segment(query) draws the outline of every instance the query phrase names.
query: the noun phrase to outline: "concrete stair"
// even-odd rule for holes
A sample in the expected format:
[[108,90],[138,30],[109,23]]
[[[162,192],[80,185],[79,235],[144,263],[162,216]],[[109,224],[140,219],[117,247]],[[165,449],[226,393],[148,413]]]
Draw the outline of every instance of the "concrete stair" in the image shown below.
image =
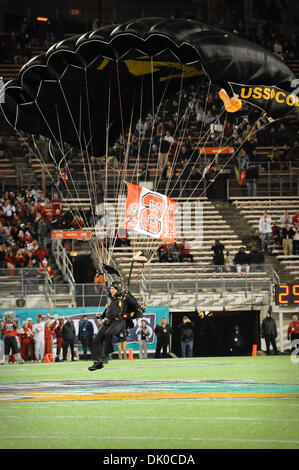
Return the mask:
[[[260,239],[257,234],[255,229],[246,219],[234,205],[227,202],[219,202],[214,204],[221,214],[226,222],[238,236],[238,238],[242,240],[244,246],[249,249],[253,242],[260,248]],[[264,252],[265,260],[265,264],[271,265],[278,275],[280,279],[280,282],[285,282],[287,283],[296,282],[294,278],[276,256]],[[258,223],[259,216],[256,222]]]

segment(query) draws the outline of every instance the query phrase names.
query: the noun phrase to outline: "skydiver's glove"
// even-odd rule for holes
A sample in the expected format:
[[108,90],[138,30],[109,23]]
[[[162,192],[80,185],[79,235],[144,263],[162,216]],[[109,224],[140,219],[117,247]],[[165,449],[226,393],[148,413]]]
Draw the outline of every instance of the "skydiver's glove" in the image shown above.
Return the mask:
[[146,309],[145,308],[144,304],[142,304],[140,308],[139,308],[136,313],[137,318],[141,318],[145,315],[143,315]]

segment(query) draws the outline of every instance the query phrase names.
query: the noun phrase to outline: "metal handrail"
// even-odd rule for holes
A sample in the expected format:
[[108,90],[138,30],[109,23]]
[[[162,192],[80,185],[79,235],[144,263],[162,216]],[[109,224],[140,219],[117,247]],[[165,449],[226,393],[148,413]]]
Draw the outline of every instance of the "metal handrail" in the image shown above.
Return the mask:
[[63,245],[60,239],[52,239],[52,254],[58,267],[62,274],[65,281],[72,285],[76,282],[73,275],[73,266],[69,258],[68,254]]

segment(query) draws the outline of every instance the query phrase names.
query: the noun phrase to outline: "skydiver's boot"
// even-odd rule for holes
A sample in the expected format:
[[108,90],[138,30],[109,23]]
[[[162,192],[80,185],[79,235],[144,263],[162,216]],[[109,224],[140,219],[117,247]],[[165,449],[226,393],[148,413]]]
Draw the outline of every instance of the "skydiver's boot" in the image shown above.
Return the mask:
[[93,371],[98,369],[102,369],[104,366],[102,362],[96,361],[92,366],[88,368],[88,370]]

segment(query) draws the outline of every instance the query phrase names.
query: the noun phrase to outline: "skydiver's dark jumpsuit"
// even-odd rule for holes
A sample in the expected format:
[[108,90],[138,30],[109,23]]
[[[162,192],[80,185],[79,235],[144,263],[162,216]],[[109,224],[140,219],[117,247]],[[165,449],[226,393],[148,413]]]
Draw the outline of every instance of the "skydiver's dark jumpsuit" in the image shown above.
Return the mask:
[[103,323],[100,327],[98,332],[94,340],[92,357],[94,361],[102,362],[103,358],[108,356],[113,350],[112,339],[122,331],[133,327],[134,325],[132,320],[133,318],[142,317],[144,309],[140,305],[133,295],[129,293],[118,293],[113,297],[111,297],[110,303],[106,308],[102,315]]

